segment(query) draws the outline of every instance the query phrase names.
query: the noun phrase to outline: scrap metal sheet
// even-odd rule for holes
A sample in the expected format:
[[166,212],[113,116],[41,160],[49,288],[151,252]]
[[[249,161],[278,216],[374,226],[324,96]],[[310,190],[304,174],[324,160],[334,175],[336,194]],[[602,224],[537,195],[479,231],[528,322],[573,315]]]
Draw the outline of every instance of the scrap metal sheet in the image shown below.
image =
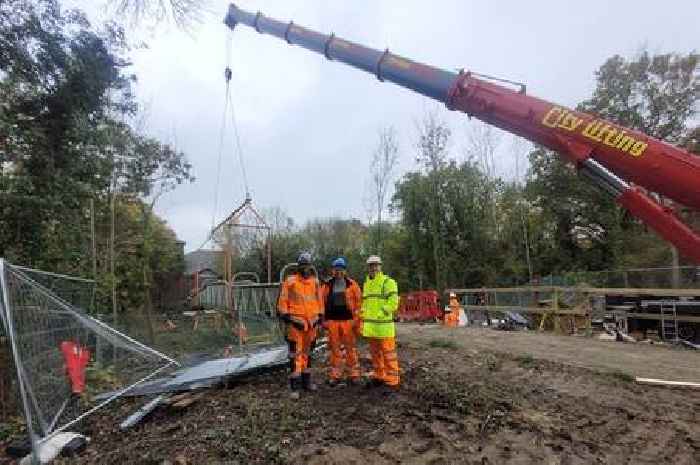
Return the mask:
[[[288,364],[288,347],[284,345],[270,348],[236,357],[200,361],[178,369],[169,376],[142,383],[124,394],[124,396],[140,396],[182,391],[213,386],[229,376],[241,376],[259,370],[279,367]],[[109,396],[110,392],[101,396]]]

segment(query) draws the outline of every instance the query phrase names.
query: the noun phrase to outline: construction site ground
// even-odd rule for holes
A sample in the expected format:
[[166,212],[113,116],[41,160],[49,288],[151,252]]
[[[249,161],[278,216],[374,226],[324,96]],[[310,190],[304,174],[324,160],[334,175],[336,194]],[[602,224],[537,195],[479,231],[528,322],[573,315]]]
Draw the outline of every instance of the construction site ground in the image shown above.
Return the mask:
[[399,351],[404,379],[400,393],[389,395],[360,387],[332,388],[323,384],[318,392],[294,401],[288,397],[285,371],[255,375],[228,386],[205,391],[198,401],[184,409],[161,408],[133,430],[121,433],[116,426],[145,400],[124,398],[88,420],[83,429],[93,440],[79,458],[58,461],[65,464],[146,464],[163,465],[308,463],[313,464],[590,464],[700,464],[700,391],[636,385],[633,376],[700,381],[700,353],[645,344],[629,344],[533,332],[509,332],[472,328],[449,329],[433,325],[404,324],[399,327]]

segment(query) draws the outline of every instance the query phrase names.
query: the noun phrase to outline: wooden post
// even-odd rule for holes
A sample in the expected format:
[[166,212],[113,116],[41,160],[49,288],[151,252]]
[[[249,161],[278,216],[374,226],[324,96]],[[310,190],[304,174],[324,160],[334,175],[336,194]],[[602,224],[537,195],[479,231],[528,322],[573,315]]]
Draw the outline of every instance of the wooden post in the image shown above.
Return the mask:
[[233,311],[232,299],[233,273],[233,267],[232,260],[233,262],[232,241],[231,232],[232,224],[226,224],[226,235],[225,260],[226,266],[224,278],[227,284],[226,289],[227,289],[226,298],[227,299],[226,306],[227,310]]
[[559,307],[559,293],[558,289],[555,289],[553,295],[553,300],[552,304],[553,310],[553,316],[554,322],[553,320],[554,327],[553,325],[554,332],[561,332],[561,324],[560,317],[558,313]]
[[271,229],[268,228],[268,234],[266,251],[267,259],[267,282],[270,283],[272,282],[272,268],[271,251],[272,243],[271,245],[272,236]]

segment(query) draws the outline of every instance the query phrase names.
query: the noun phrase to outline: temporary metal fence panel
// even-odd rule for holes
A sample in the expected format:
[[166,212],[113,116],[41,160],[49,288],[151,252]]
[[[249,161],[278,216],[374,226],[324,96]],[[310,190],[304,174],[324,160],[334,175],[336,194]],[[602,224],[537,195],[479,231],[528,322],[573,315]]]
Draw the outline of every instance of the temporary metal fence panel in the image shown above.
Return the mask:
[[13,265],[13,269],[21,272],[26,276],[50,291],[58,297],[74,306],[87,311],[91,313],[94,309],[95,303],[96,285],[95,280],[60,274],[21,266]]
[[[84,310],[63,299],[28,275],[25,269],[13,266],[0,258],[0,284],[2,304],[0,311],[11,349],[28,431],[35,445],[53,435],[72,427],[89,415],[134,387],[176,365],[175,360],[119,332],[87,314]],[[98,402],[95,397],[104,392],[113,392],[111,396]],[[55,275],[56,286],[61,278]]]

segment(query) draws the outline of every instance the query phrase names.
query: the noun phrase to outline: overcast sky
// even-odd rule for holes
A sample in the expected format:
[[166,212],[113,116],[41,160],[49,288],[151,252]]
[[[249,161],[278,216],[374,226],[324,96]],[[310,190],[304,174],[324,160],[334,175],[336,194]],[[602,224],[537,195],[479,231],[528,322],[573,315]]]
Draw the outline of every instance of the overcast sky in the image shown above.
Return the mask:
[[[158,209],[191,251],[201,245],[211,226],[217,176],[217,161],[225,88],[223,74],[230,39],[230,65],[233,71],[232,92],[246,169],[254,203],[261,208],[280,206],[299,224],[313,217],[336,216],[366,218],[363,202],[370,158],[382,126],[393,125],[400,135],[400,172],[415,168],[416,121],[428,110],[436,107],[453,129],[452,157],[462,159],[468,121],[464,115],[448,111],[428,99],[321,56],[242,26],[231,34],[222,22],[229,2],[211,0],[204,23],[188,34],[173,27],[162,27],[147,39],[150,48],[134,53],[134,71],[139,78],[137,94],[148,109],[147,131],[184,151],[193,165],[197,183],[180,188],[161,199]],[[336,35],[446,69],[462,68],[526,83],[529,94],[570,106],[589,96],[594,86],[594,71],[612,54],[632,56],[645,46],[653,52],[700,50],[700,1],[694,0],[654,2],[595,0],[574,3],[563,1],[369,0],[338,1],[322,0],[241,0],[239,7]],[[217,219],[221,219],[244,200],[244,190],[233,134],[229,123],[222,160]],[[503,139],[497,166],[500,175],[512,176],[515,168],[510,139]]]

